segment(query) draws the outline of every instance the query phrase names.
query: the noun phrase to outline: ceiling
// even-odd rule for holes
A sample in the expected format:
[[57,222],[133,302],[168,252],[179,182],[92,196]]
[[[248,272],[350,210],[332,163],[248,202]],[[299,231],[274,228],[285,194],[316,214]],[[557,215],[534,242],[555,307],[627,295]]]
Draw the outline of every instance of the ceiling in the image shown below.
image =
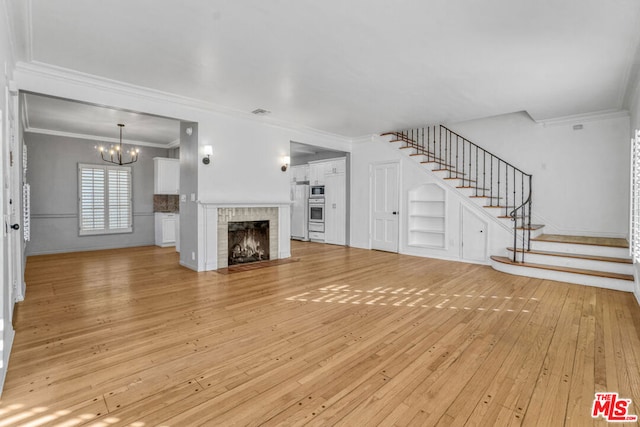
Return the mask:
[[475,1],[453,0],[349,0],[271,0],[162,2],[115,0],[11,0],[11,9],[24,18],[16,20],[16,33],[25,37],[17,42],[22,60],[44,63],[208,102],[242,112],[262,108],[272,112],[268,117],[348,137],[355,137],[431,123],[454,122],[525,110],[536,120],[626,109],[625,95],[640,63],[640,3],[636,0],[497,0]]
[[123,131],[123,141],[130,144],[163,148],[171,148],[179,145],[180,121],[166,118],[83,103],[57,98],[28,93],[21,93],[21,103],[24,113],[25,131],[35,133],[70,136],[105,142],[117,142],[119,138],[119,123],[125,124]]

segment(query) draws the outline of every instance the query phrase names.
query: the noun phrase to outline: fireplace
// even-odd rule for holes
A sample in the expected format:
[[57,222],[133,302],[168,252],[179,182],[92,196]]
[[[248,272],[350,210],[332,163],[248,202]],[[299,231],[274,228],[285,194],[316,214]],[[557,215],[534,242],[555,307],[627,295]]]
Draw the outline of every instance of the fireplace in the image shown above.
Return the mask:
[[[206,224],[205,225],[209,230],[204,232],[208,237],[205,242],[207,246],[205,248],[208,265],[214,264],[214,268],[205,269],[222,269],[239,262],[250,262],[259,261],[259,258],[266,260],[273,260],[283,258],[280,250],[281,232],[281,210],[289,206],[224,206],[213,204],[204,204]],[[236,237],[232,237],[232,232],[240,232],[242,228],[255,230],[247,233],[253,235],[250,240],[258,241],[260,248],[260,255],[255,255],[251,259],[242,252],[242,244],[238,242]],[[258,238],[255,235],[258,231],[265,232],[265,236]],[[247,226],[246,223],[256,223],[261,225]],[[209,254],[216,256],[213,264]],[[215,229],[209,228],[215,223]],[[240,244],[240,248],[236,248],[236,244]],[[255,248],[255,243],[250,246]],[[249,250],[245,248],[247,255]],[[235,251],[236,255],[230,255]],[[288,211],[284,214],[288,216]]]
[[233,265],[261,261],[270,260],[269,221],[264,220],[260,221],[250,221],[228,222],[228,266]]

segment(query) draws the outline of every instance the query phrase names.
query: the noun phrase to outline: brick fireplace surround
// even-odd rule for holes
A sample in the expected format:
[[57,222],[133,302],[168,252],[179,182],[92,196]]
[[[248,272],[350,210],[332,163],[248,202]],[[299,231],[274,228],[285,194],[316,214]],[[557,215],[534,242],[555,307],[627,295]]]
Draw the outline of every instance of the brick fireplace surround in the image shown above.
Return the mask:
[[204,238],[199,244],[202,261],[197,271],[209,271],[228,267],[228,223],[244,221],[269,221],[269,247],[270,259],[290,258],[290,202],[285,203],[231,204],[201,203],[201,217],[204,233]]

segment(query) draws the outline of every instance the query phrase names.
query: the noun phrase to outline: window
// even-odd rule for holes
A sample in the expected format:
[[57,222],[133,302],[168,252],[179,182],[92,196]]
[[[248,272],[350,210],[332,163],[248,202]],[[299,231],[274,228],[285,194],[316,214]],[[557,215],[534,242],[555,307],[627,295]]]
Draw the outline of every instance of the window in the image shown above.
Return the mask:
[[132,226],[131,167],[79,164],[79,235],[88,235],[132,232]]
[[634,262],[640,262],[640,130],[635,130],[635,138],[632,138],[631,142],[632,148],[632,166],[631,189],[631,213],[630,217],[631,221],[631,242],[630,249]]

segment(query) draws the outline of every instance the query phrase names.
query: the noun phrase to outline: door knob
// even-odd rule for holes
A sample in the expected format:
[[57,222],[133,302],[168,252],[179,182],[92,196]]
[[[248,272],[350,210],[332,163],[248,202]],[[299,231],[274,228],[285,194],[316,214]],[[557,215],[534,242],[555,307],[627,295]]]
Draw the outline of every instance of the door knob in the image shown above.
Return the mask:
[[16,224],[11,225],[11,228],[14,230],[18,230],[20,229],[20,225],[16,223]]
[[393,215],[397,215],[397,211],[393,211],[393,213],[392,211]]

